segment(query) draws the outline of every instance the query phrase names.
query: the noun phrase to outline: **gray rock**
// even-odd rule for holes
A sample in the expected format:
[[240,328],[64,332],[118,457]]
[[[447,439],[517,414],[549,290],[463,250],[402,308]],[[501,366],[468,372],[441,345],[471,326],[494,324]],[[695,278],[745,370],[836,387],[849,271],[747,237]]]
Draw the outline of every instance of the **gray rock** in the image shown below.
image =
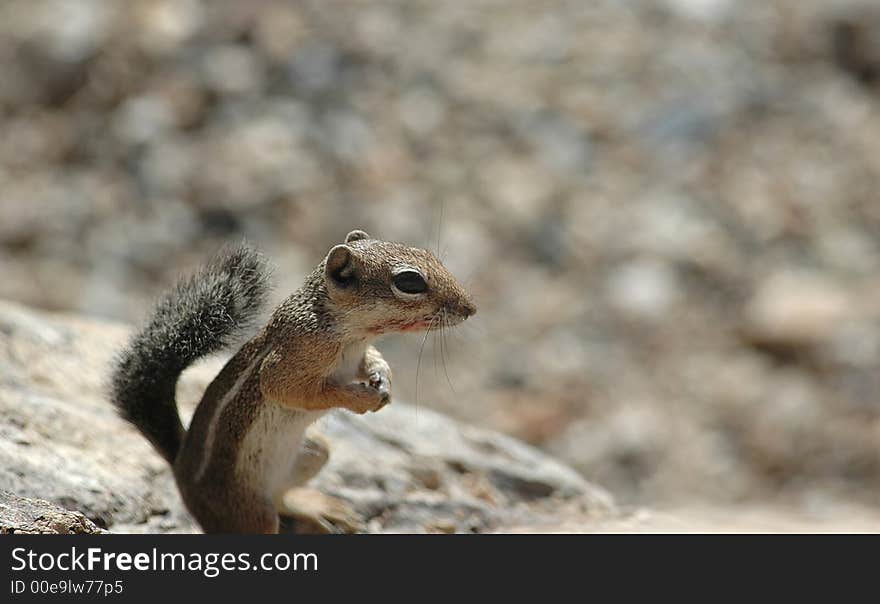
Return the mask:
[[44,500],[19,497],[11,493],[0,491],[0,534],[96,534],[104,532],[81,513],[67,510]]
[[[57,509],[40,521],[41,504],[13,498],[4,503],[3,526],[64,531],[94,532],[99,527],[116,532],[194,532],[197,528],[180,501],[168,467],[137,432],[117,417],[106,398],[103,385],[112,353],[124,340],[127,329],[118,325],[40,312],[0,301],[0,489],[21,497],[42,499],[86,515],[74,524],[72,513]],[[548,524],[562,505],[588,515],[607,515],[615,510],[611,497],[569,468],[530,447],[500,434],[463,425],[428,409],[397,403],[376,414],[357,416],[340,411],[329,414],[316,426],[333,444],[331,460],[312,485],[349,502],[370,532],[452,532],[501,530],[508,525]],[[187,371],[177,389],[186,417],[221,363],[216,359]]]
[[585,509],[610,511],[614,507],[609,495],[586,481],[574,471],[530,447],[500,434],[461,425],[435,412],[397,403],[381,413],[371,416],[357,416],[342,412],[329,415],[318,427],[334,446],[331,461],[314,483],[323,490],[352,502],[358,511],[370,521],[370,530],[407,532],[429,530],[481,531],[502,526],[516,515],[529,515],[530,504],[547,500],[581,500]]
[[859,311],[856,299],[845,287],[821,276],[802,272],[785,271],[773,274],[761,283],[745,309],[745,331],[749,338],[758,344],[783,345],[797,347],[809,346],[829,340],[845,321],[858,317]]

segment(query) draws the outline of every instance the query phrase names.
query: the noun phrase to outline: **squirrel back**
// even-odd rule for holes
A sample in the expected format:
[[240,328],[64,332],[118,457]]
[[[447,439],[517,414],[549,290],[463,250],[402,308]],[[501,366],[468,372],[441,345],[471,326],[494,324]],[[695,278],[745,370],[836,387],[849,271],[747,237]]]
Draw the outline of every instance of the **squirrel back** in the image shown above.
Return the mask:
[[180,419],[175,398],[176,383],[183,370],[199,358],[223,349],[252,324],[266,301],[268,289],[268,271],[263,256],[243,243],[238,247],[225,249],[195,275],[181,281],[158,302],[145,326],[133,335],[116,360],[111,377],[111,398],[121,416],[137,427],[169,463],[173,463],[181,447],[185,432]]

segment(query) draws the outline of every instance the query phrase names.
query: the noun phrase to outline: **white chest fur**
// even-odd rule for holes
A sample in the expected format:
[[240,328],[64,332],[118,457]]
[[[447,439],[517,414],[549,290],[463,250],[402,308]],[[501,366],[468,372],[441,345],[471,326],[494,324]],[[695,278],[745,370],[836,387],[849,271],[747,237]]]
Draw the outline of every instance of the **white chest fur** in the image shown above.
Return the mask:
[[239,476],[262,491],[274,495],[289,485],[294,472],[294,465],[300,453],[306,428],[323,415],[326,411],[309,411],[293,409],[268,401],[261,406],[243,441],[236,469]]
[[[275,495],[289,486],[296,460],[299,455],[306,429],[327,411],[308,411],[287,407],[267,400],[259,409],[242,443],[236,470],[240,477],[262,491]],[[368,344],[364,339],[348,346],[342,352],[330,375],[333,380],[343,384],[355,381]]]
[[331,374],[331,378],[338,383],[343,384],[349,383],[355,381],[368,344],[367,340],[362,340],[347,346],[343,349],[335,368]]

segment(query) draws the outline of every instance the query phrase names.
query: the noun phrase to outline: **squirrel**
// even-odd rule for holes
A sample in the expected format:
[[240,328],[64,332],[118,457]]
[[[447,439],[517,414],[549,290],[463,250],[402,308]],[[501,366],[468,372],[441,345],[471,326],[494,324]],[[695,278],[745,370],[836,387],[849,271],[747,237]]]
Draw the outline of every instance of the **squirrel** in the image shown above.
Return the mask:
[[245,244],[221,252],[192,277],[181,281],[156,305],[149,320],[118,355],[111,377],[111,399],[121,416],[137,428],[173,468],[174,477],[186,507],[206,533],[278,533],[282,517],[307,517],[332,530],[332,519],[344,523],[351,519],[347,506],[338,499],[339,509],[331,507],[324,518],[284,495],[316,475],[330,455],[325,441],[305,435],[306,429],[330,409],[343,408],[358,414],[377,411],[391,401],[391,368],[371,342],[386,333],[432,330],[459,323],[477,312],[471,297],[430,251],[372,238],[361,229],[348,233],[344,243],[333,247],[304,283],[275,310],[267,324],[238,350],[207,388],[187,430],[183,428],[175,399],[175,384],[184,369],[199,358],[223,349],[253,324],[266,302],[269,278],[265,258]]

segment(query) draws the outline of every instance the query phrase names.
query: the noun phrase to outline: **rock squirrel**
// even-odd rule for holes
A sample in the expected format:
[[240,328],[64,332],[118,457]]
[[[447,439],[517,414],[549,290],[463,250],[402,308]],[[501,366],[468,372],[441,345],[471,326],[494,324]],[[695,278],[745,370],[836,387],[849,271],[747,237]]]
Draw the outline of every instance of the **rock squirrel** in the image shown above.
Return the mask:
[[206,532],[239,533],[276,533],[282,516],[308,517],[328,528],[354,522],[345,503],[325,496],[316,506],[286,496],[292,488],[304,484],[321,469],[329,454],[323,439],[306,437],[306,428],[331,408],[344,408],[359,414],[379,410],[391,400],[391,369],[371,342],[386,333],[432,330],[459,323],[477,312],[472,299],[430,251],[372,238],[361,230],[349,232],[343,244],[334,246],[301,287],[275,310],[266,326],[240,348],[207,388],[187,431],[182,426],[175,399],[175,385],[182,371],[198,358],[223,349],[257,317],[267,298],[268,272],[262,256],[246,245],[222,252],[195,275],[178,283],[156,306],[150,319],[119,354],[111,378],[111,398],[122,416],[136,426],[173,467],[175,479],[187,508]]

